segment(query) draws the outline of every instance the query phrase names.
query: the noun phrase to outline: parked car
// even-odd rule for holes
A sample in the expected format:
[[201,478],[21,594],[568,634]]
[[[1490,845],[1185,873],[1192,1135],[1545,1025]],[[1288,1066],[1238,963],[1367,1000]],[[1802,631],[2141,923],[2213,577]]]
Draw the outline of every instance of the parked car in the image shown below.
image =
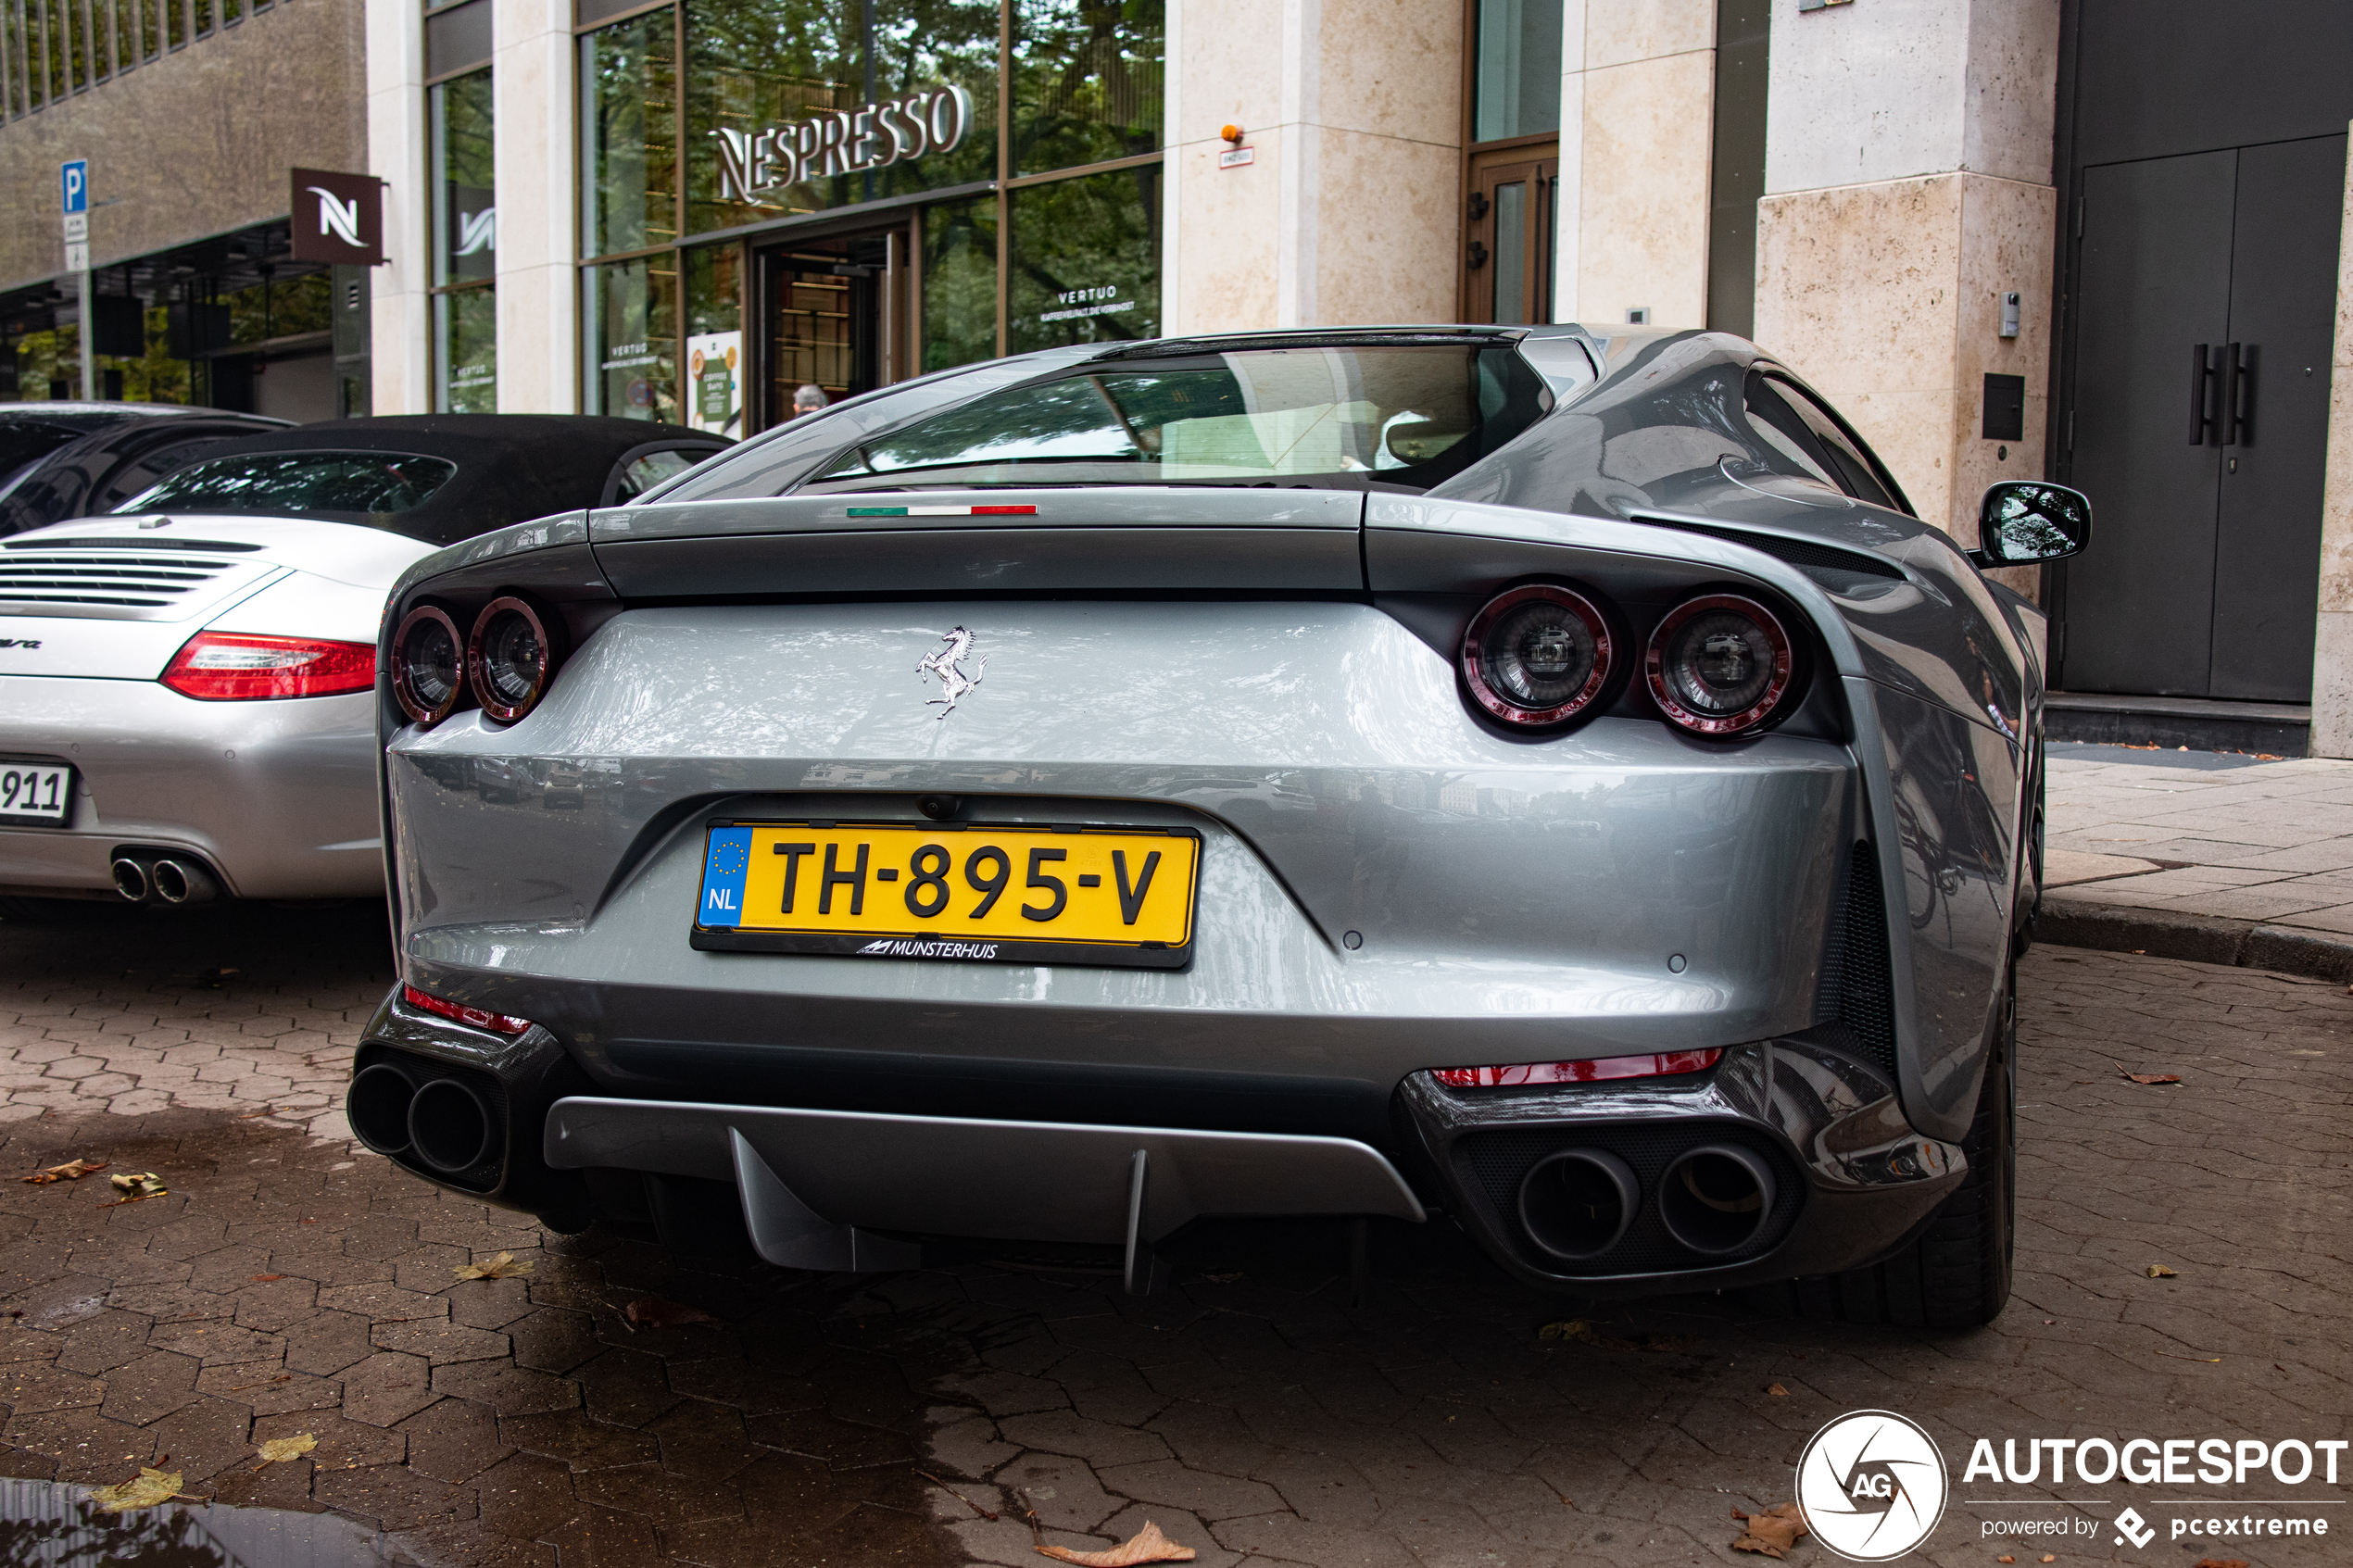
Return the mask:
[[226,896],[280,900],[378,896],[384,885],[373,752],[374,645],[388,587],[406,567],[437,549],[524,518],[625,501],[726,445],[688,429],[618,419],[516,416],[434,416],[321,422],[223,444],[132,497],[120,514],[67,522],[0,539],[0,913],[23,919],[58,912],[45,901],[78,897],[185,904]]
[[107,512],[210,447],[228,441],[290,427],[290,420],[174,404],[42,402],[0,405],[0,536],[69,519]]
[[1973,553],[1921,520],[1854,429],[1770,355],[1722,333],[1594,333],[1566,327],[1287,332],[1059,348],[879,391],[766,434],[628,505],[508,529],[410,565],[392,595],[378,695],[400,980],[363,1034],[346,1105],[366,1143],[442,1186],[575,1229],[604,1216],[691,1242],[723,1218],[773,1263],[804,1269],[900,1268],[938,1237],[1101,1245],[1148,1291],[1171,1235],[1196,1221],[1265,1215],[1457,1224],[1523,1281],[1595,1297],[1755,1286],[1811,1311],[1946,1326],[1990,1320],[2008,1296],[2012,1229],[2014,970],[2040,893],[2043,616],[1979,569],[2061,558],[2088,539],[2089,504],[2058,485],[1994,485]]

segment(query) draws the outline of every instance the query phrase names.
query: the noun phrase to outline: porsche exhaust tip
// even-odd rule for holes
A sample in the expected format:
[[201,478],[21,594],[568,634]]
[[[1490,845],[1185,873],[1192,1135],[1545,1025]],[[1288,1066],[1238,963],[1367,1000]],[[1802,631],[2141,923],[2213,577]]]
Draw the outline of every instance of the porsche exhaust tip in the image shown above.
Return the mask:
[[1559,1260],[1579,1263],[1598,1257],[1618,1245],[1639,1209],[1640,1186],[1631,1170],[1617,1156],[1597,1149],[1568,1149],[1551,1154],[1530,1169],[1520,1184],[1516,1204],[1524,1231],[1540,1249]]
[[166,904],[176,906],[201,904],[212,901],[219,894],[219,884],[208,870],[199,863],[175,858],[164,858],[155,861],[146,877],[155,897]]
[[459,1078],[435,1078],[420,1086],[408,1103],[406,1122],[409,1140],[415,1157],[435,1171],[455,1175],[472,1170],[486,1162],[494,1147],[497,1119],[476,1087]]
[[1693,1252],[1713,1256],[1735,1252],[1750,1244],[1762,1231],[1774,1205],[1775,1183],[1771,1170],[1756,1154],[1737,1146],[1715,1144],[1689,1149],[1669,1165],[1662,1179],[1658,1203],[1659,1218],[1675,1240]]
[[414,1091],[408,1078],[395,1068],[379,1062],[357,1073],[346,1093],[346,1117],[355,1135],[372,1151],[389,1157],[407,1153],[411,1144],[408,1117]]
[[154,888],[147,868],[136,859],[127,857],[117,857],[111,861],[110,872],[116,889],[126,900],[136,903],[145,902],[153,896]]

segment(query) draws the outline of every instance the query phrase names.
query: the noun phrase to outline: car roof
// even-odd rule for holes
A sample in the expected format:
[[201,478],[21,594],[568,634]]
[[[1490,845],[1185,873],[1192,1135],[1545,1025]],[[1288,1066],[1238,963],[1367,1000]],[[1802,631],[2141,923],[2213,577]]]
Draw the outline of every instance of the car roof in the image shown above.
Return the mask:
[[438,458],[456,464],[459,471],[417,508],[396,514],[288,513],[340,521],[360,521],[435,544],[450,544],[510,523],[601,505],[614,463],[640,448],[693,445],[714,451],[732,444],[728,438],[680,425],[603,416],[447,414],[378,417],[317,422],[223,443],[195,459],[200,464],[258,454],[305,452],[379,452]]
[[[90,402],[65,400],[45,400],[33,402],[0,403],[0,423],[35,423],[88,430],[107,428],[135,420],[190,415],[223,416],[234,412],[200,406],[135,402]],[[292,429],[292,422],[271,416],[237,415],[241,417]]]

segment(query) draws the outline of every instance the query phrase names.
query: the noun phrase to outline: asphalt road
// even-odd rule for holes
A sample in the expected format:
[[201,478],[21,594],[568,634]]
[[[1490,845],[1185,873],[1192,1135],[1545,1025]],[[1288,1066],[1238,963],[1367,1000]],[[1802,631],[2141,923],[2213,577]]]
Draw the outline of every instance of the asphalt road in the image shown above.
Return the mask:
[[[110,1167],[75,1182],[0,1182],[0,1475],[111,1484],[153,1462],[219,1503],[347,1514],[421,1563],[1038,1563],[1026,1507],[1050,1543],[1099,1550],[1152,1521],[1205,1563],[1577,1565],[1736,1562],[1732,1512],[1783,1502],[1806,1436],[1842,1412],[1881,1407],[1916,1419],[1942,1447],[1954,1484],[1943,1523],[1912,1562],[2322,1562],[2353,1561],[2353,1456],[2339,1449],[2339,1479],[2197,1481],[2196,1444],[2348,1438],[2346,1104],[2353,1078],[2353,999],[2339,985],[2123,955],[2039,949],[2023,973],[2019,1293],[1993,1329],[1944,1336],[1774,1321],[1713,1297],[1590,1312],[1516,1287],[1438,1231],[1383,1233],[1370,1298],[1352,1305],[1331,1231],[1277,1227],[1214,1237],[1164,1296],[1133,1302],[1091,1257],[973,1257],[868,1281],[709,1265],[623,1236],[553,1239],[516,1218],[441,1196],[347,1143],[333,1099],[359,1026],[390,979],[381,920],[346,909],[133,916],[58,931],[0,926],[0,1141],[19,1174],[80,1156]],[[2194,1441],[2177,1484],[1962,1478],[1976,1443],[2139,1438]],[[648,1298],[693,1308],[715,1321],[633,1324],[625,1309]],[[118,1205],[107,1174],[153,1171],[169,1194]],[[530,1272],[481,1281],[453,1274],[504,1252]],[[258,1444],[308,1434],[314,1449],[266,1463]],[[2117,1543],[2125,1506],[2156,1530],[2145,1549]],[[2271,1519],[2330,1522],[2329,1537],[2269,1535]],[[2058,1535],[1987,1534],[2052,1521]],[[1791,1560],[1835,1561],[1809,1541]]]

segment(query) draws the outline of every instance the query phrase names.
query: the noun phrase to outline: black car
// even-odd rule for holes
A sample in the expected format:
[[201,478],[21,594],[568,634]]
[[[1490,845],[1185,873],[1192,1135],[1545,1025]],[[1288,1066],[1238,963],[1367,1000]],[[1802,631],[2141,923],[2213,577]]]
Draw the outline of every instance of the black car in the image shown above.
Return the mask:
[[191,460],[225,442],[292,428],[285,420],[176,404],[44,402],[0,406],[0,536],[66,520],[107,512]]

